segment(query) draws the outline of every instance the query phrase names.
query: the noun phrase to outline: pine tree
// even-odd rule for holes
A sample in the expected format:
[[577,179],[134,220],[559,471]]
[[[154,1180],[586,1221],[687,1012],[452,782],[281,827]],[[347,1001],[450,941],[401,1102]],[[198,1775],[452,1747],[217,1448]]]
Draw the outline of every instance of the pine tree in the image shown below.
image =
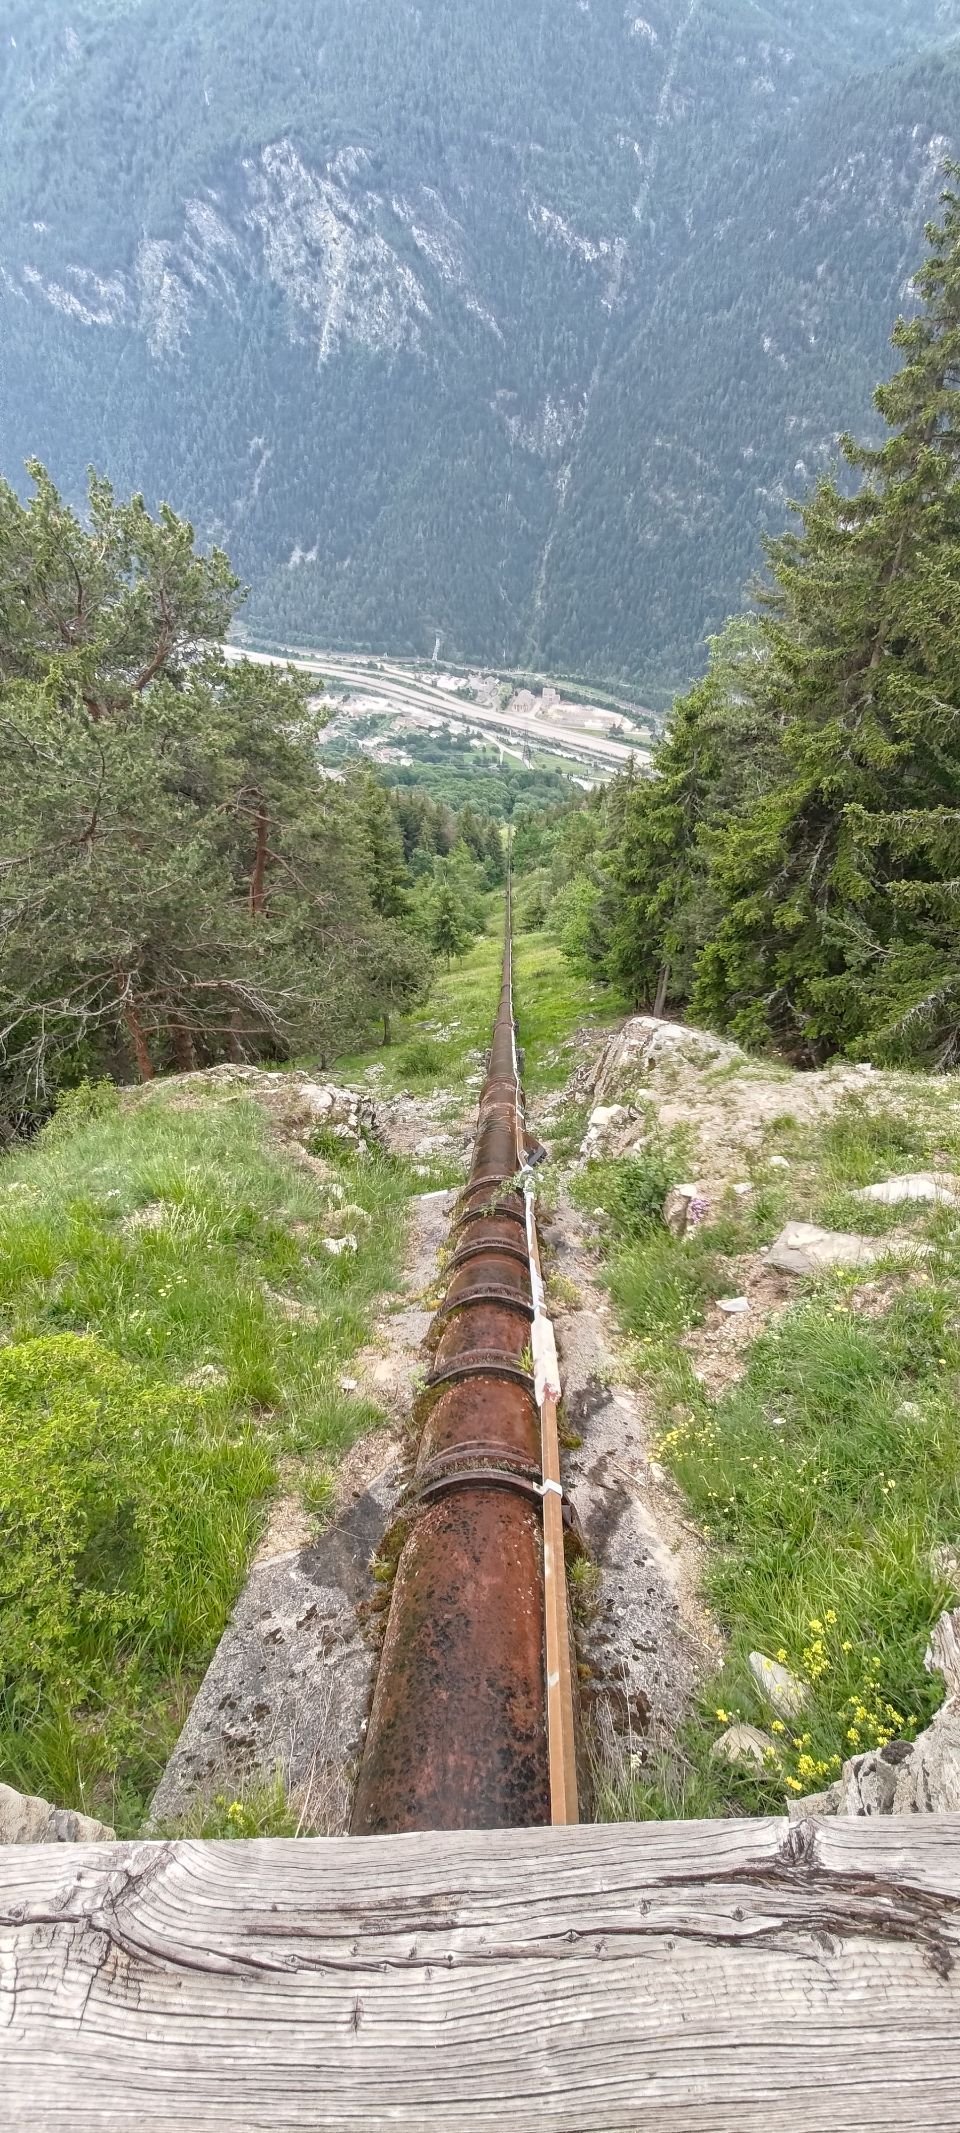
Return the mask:
[[784,776],[720,840],[712,879],[724,915],[702,960],[697,1002],[749,1038],[772,1038],[798,1056],[815,1060],[841,1048],[960,1064],[960,483],[960,196],[946,189],[941,222],[928,227],[929,256],[915,280],[925,308],[893,331],[902,367],[876,394],[877,409],[893,433],[879,446],[842,443],[847,464],[862,478],[855,495],[824,479],[800,513],[802,527],[771,547],[773,584],[763,628],[770,659],[771,697],[783,722]]
[[432,952],[444,960],[448,969],[452,960],[461,958],[468,944],[469,935],[461,901],[456,892],[454,881],[448,873],[443,873],[436,886],[432,901],[429,939]]
[[91,481],[89,525],[82,525],[38,467],[29,505],[0,485],[0,733],[7,776],[0,871],[0,1088],[8,1113],[45,1109],[57,1087],[88,1071],[138,1077],[234,1058],[332,1053],[423,993],[430,967],[422,945],[388,909],[403,862],[399,835],[386,796],[364,779],[329,784],[317,774],[317,737],[323,719],[300,677],[225,659],[220,645],[239,593],[225,556],[198,554],[191,528],[165,509],[153,520],[139,499],[118,504],[106,483]]
[[767,664],[754,618],[736,618],[710,644],[709,672],[674,708],[669,734],[656,751],[651,779],[632,774],[619,781],[611,795],[608,830],[615,915],[607,960],[610,973],[634,1003],[661,1014],[669,1002],[682,1003],[689,997],[697,956],[714,929],[718,915],[711,875],[711,834],[747,808],[770,782],[778,755],[777,727],[767,696]]

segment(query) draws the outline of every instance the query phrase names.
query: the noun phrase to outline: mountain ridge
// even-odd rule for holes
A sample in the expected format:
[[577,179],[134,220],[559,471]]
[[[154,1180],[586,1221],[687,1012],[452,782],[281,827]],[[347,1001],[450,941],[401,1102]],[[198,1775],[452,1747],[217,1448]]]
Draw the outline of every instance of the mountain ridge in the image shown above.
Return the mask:
[[[960,137],[960,3],[825,9],[801,0],[773,15],[725,0],[651,0],[642,13],[607,0],[569,0],[550,19],[537,4],[365,11],[366,38],[344,0],[283,0],[270,19],[216,0],[184,0],[170,21],[154,0],[82,7],[58,44],[49,1],[30,11],[14,2],[27,50],[1,74],[0,243],[0,445],[7,475],[36,450],[76,496],[87,460],[192,514],[205,537],[228,541],[253,589],[250,624],[267,634],[348,648],[446,652],[667,688],[698,665],[703,635],[737,604],[766,528],[781,525],[789,492],[828,459],[837,431],[862,423],[925,217],[935,204],[940,159]],[[810,251],[818,217],[830,228],[831,266],[824,292]],[[801,312],[823,314],[806,373]]]

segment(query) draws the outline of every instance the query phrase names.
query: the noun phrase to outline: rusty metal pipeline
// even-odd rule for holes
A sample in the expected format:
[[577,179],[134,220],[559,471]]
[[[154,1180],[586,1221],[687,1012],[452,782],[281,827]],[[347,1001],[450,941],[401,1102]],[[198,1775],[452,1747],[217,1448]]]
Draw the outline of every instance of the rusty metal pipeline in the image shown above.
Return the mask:
[[556,1427],[555,1351],[544,1307],[513,1014],[511,903],[508,881],[502,988],[482,1095],[470,1176],[457,1205],[446,1294],[434,1324],[431,1368],[415,1414],[421,1431],[404,1514],[406,1536],[399,1556],[351,1824],[352,1834],[536,1825],[577,1819],[574,1719]]

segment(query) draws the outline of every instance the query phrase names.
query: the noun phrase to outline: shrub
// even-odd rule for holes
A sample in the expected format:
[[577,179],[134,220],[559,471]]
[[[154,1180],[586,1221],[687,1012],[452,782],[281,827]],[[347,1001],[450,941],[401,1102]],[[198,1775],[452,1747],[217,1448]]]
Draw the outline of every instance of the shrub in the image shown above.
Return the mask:
[[656,1135],[643,1149],[624,1159],[606,1162],[598,1161],[587,1163],[577,1184],[576,1193],[578,1204],[585,1207],[601,1206],[610,1219],[616,1241],[635,1241],[663,1227],[663,1206],[668,1193],[683,1171],[680,1151],[668,1140]]
[[59,1094],[54,1113],[43,1130],[47,1141],[67,1139],[84,1126],[102,1121],[117,1114],[121,1103],[120,1091],[114,1083],[105,1078],[93,1081],[85,1080]]
[[397,1062],[400,1074],[407,1081],[432,1080],[441,1072],[445,1058],[440,1047],[428,1037],[412,1040],[401,1052]]
[[0,1640],[7,1717],[25,1703],[35,1711],[45,1697],[88,1704],[110,1699],[123,1660],[134,1656],[152,1674],[205,1655],[242,1578],[253,1532],[253,1502],[271,1481],[271,1459],[250,1428],[227,1424],[217,1395],[157,1384],[92,1337],[64,1335],[30,1340],[0,1350]]

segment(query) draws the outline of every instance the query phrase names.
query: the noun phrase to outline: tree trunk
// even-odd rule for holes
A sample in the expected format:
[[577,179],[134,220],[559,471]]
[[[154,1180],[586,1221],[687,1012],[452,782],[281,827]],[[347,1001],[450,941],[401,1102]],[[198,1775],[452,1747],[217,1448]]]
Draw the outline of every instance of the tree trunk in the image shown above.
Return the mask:
[[226,1035],[226,1044],[228,1056],[231,1062],[235,1064],[244,1064],[246,1057],[236,1025],[236,1015],[231,1015]]
[[254,865],[250,886],[250,915],[255,918],[263,914],[266,898],[266,871],[267,867],[269,818],[266,803],[261,795],[258,800],[256,819],[256,841]]
[[155,1068],[151,1058],[143,1028],[128,981],[122,973],[118,973],[116,980],[121,997],[121,1015],[132,1049],[140,1081],[144,1082],[155,1078]]
[[178,1070],[182,1072],[193,1072],[196,1068],[196,1054],[192,1034],[178,1014],[172,1014],[169,1021],[170,1040]]
[[654,1017],[662,1018],[666,1001],[670,975],[670,961],[664,961],[660,970],[653,1012]]
[[389,1047],[391,1043],[391,1036],[390,1017],[388,1012],[384,1012],[383,1017],[383,1043],[384,1047]]

